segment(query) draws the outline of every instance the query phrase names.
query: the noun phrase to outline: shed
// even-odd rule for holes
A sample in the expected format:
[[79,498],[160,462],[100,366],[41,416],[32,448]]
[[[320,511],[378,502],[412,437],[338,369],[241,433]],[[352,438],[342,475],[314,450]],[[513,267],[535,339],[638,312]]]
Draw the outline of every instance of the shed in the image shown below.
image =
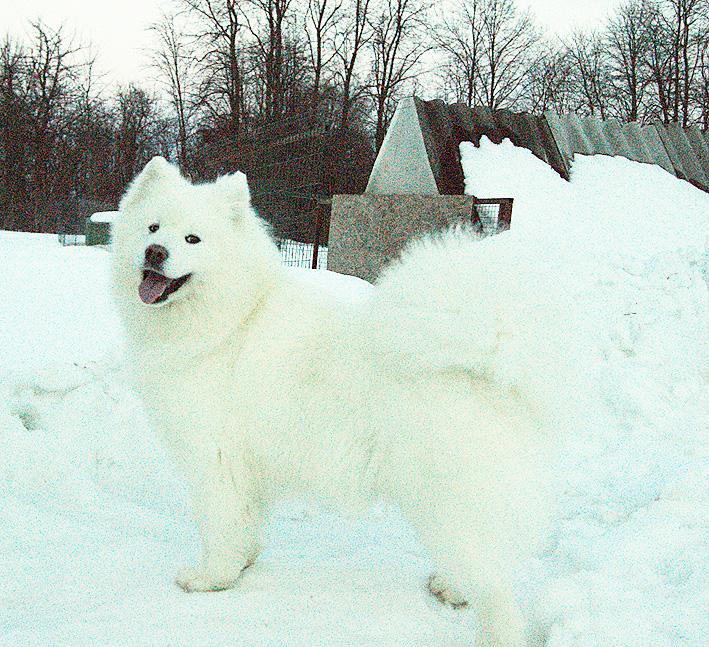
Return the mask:
[[111,224],[118,215],[118,211],[100,211],[92,214],[86,221],[86,245],[107,245],[110,243],[111,229]]
[[[424,101],[416,96],[400,100],[373,167],[364,196],[338,195],[333,198],[328,255],[328,269],[372,280],[389,260],[397,255],[408,240],[423,233],[465,220],[483,227],[486,217],[479,204],[487,201],[464,195],[464,178],[459,148],[460,142],[471,142],[478,147],[483,135],[496,144],[507,138],[515,145],[529,150],[567,181],[575,154],[594,155],[619,155],[635,161],[657,165],[709,193],[709,135],[694,128],[685,130],[674,124],[622,124],[617,121],[550,113],[535,115],[434,101]],[[510,222],[498,212],[492,215],[504,229]],[[515,196],[493,196],[508,199]]]

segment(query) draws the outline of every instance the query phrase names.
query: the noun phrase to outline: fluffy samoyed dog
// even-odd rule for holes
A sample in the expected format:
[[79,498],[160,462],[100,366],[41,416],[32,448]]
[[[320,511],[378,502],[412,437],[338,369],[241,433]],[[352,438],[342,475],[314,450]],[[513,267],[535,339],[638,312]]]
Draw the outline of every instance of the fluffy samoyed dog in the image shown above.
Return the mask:
[[[480,645],[516,646],[525,644],[525,623],[511,587],[516,568],[540,546],[550,514],[550,491],[556,430],[561,424],[558,393],[549,376],[560,375],[558,344],[548,326],[550,308],[543,297],[538,308],[525,309],[513,298],[515,281],[497,275],[493,241],[458,230],[414,245],[383,276],[367,299],[357,304],[337,299],[283,266],[266,226],[252,211],[246,177],[238,172],[208,184],[192,185],[162,158],[154,158],[134,181],[121,202],[113,240],[113,274],[115,294],[127,334],[131,362],[149,417],[190,486],[203,549],[199,563],[178,572],[176,582],[186,591],[216,591],[236,586],[241,571],[259,557],[264,512],[275,499],[295,493],[315,494],[356,511],[382,498],[397,504],[429,550],[436,566],[427,586],[438,599],[456,607],[473,606],[480,624]],[[545,294],[528,284],[521,294]]]

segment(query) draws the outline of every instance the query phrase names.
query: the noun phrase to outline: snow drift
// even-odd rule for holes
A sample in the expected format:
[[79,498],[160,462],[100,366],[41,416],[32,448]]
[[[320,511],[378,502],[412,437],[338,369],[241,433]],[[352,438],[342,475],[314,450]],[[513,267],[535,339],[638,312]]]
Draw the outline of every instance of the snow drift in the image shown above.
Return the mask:
[[461,145],[467,193],[515,197],[510,243],[537,257],[559,279],[557,296],[568,304],[567,323],[586,338],[580,366],[594,367],[592,387],[603,406],[603,416],[593,422],[579,438],[569,438],[565,453],[563,509],[555,542],[539,565],[547,583],[537,584],[552,645],[688,645],[701,643],[707,631],[706,597],[702,602],[702,579],[706,579],[709,553],[707,538],[702,536],[702,510],[709,507],[709,492],[699,485],[709,474],[706,419],[709,324],[707,233],[709,196],[658,168],[620,158],[576,156],[569,184],[529,152],[506,141],[497,146],[484,139],[479,150],[468,144]]

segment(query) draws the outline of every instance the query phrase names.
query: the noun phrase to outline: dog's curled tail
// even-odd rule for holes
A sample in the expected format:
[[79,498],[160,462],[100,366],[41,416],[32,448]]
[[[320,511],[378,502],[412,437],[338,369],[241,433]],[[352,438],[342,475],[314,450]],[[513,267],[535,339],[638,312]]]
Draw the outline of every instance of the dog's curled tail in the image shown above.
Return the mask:
[[574,306],[568,302],[572,291],[562,271],[528,250],[508,233],[486,238],[463,228],[455,228],[437,236],[421,239],[408,247],[397,261],[386,269],[378,281],[372,305],[373,337],[382,349],[393,348],[391,360],[414,372],[461,370],[476,378],[487,380],[499,388],[517,393],[539,411],[565,425],[569,416],[576,417],[580,412],[585,377],[578,359],[579,343],[569,315]]

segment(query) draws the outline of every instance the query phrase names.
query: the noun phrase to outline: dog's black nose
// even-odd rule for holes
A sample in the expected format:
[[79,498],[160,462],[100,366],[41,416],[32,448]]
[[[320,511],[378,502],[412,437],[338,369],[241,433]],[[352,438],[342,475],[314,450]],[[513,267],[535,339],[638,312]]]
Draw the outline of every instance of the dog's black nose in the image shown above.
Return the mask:
[[145,264],[158,269],[167,259],[169,255],[168,250],[164,247],[160,245],[152,244],[145,250]]

